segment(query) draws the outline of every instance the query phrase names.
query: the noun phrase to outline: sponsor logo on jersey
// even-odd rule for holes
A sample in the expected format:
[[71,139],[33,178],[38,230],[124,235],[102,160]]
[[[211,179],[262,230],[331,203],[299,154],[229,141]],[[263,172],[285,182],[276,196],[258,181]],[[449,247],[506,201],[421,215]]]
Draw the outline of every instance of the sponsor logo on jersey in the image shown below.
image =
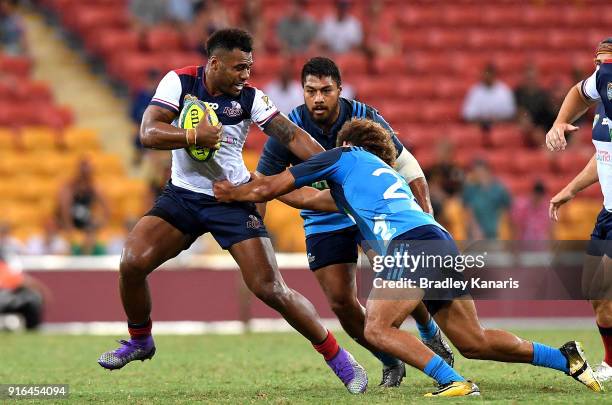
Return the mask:
[[236,139],[236,138],[225,135],[222,138],[221,142],[228,144],[237,144],[238,142]]
[[328,184],[326,180],[322,180],[322,181],[313,182],[310,186],[318,190],[322,190],[329,189],[329,188]]
[[608,100],[612,101],[612,82],[608,82],[607,87],[607,96]]
[[246,223],[246,227],[250,229],[258,229],[262,227],[261,221],[256,216],[251,214],[249,217],[250,218]]
[[224,108],[223,113],[229,117],[236,117],[242,115],[243,111],[241,106],[238,102],[234,101],[231,101],[231,107],[227,107],[227,106]]
[[268,96],[264,94],[262,97],[262,101],[266,104],[266,108],[265,111],[268,111],[272,109],[273,107],[273,106]]
[[610,162],[611,158],[610,154],[608,151],[602,150],[598,150],[597,152],[596,159],[597,161],[602,162]]

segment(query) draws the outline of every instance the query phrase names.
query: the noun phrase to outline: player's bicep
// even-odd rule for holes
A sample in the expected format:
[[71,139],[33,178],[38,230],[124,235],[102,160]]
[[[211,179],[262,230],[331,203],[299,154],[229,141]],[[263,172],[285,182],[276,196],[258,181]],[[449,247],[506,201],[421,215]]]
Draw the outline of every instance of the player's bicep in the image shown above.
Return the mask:
[[177,116],[177,113],[156,105],[151,104],[144,110],[143,116],[142,125],[149,125],[153,124],[157,122],[167,123],[168,124],[172,123]]

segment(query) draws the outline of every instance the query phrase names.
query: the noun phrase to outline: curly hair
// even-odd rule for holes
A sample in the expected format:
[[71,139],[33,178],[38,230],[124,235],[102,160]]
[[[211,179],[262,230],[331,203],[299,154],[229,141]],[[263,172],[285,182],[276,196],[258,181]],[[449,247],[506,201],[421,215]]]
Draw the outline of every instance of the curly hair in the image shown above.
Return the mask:
[[342,146],[346,141],[354,146],[361,147],[378,157],[390,166],[394,165],[397,153],[391,137],[388,131],[379,124],[369,119],[358,118],[354,118],[344,124],[339,132],[337,136],[337,146]]

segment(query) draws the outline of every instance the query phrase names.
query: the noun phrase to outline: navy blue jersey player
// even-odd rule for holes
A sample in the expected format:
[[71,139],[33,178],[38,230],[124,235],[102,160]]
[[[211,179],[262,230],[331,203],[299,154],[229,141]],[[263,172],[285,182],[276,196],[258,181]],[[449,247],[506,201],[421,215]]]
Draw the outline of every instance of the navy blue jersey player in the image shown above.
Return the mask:
[[[256,123],[267,134],[276,138],[298,156],[305,158],[323,150],[313,138],[278,112],[272,101],[259,90],[247,84],[253,63],[251,35],[239,29],[222,29],[210,36],[207,42],[208,60],[206,66],[193,66],[171,71],[162,79],[150,104],[144,113],[141,129],[142,145],[150,148],[172,150],[172,179],[151,210],[140,219],[128,236],[120,262],[120,290],[122,302],[128,319],[130,341],[123,341],[120,348],[104,353],[97,362],[106,369],[119,369],[131,361],[151,358],[156,350],[151,333],[151,300],[146,279],[153,270],[188,247],[200,235],[210,232],[220,245],[231,253],[240,268],[246,285],[257,297],[276,310],[322,354],[328,364],[352,393],[364,392],[368,382],[365,371],[346,350],[339,347],[333,335],[322,324],[311,303],[284,283],[274,260],[272,246],[254,204],[244,203],[221,204],[213,196],[212,185],[214,180],[227,179],[236,184],[248,182],[250,177],[242,159],[242,149],[251,124]],[[194,129],[182,129],[174,125],[185,100],[189,98],[209,102],[222,124],[214,127],[204,120]],[[218,149],[213,158],[207,161],[193,160],[185,148],[194,145]]]
[[[321,153],[277,175],[259,178],[247,184],[235,187],[226,181],[214,185],[215,196],[221,201],[266,201],[317,181],[327,181],[330,191],[304,190],[309,195],[301,197],[305,207],[329,209],[332,199],[340,211],[348,213],[355,221],[360,231],[379,254],[387,254],[387,246],[421,255],[420,247],[431,246],[425,254],[446,256],[458,254],[458,250],[449,234],[429,215],[423,212],[405,181],[391,168],[395,159],[395,153],[389,134],[380,125],[369,120],[354,119],[344,125],[338,136],[339,147]],[[446,289],[444,299],[426,303],[440,328],[465,357],[478,359],[531,364],[558,370],[570,375],[594,391],[601,391],[602,387],[582,353],[581,344],[572,340],[558,349],[522,339],[506,331],[483,328],[478,320],[473,300],[460,288]],[[364,333],[367,341],[377,349],[390,354],[431,376],[441,387],[429,396],[456,396],[479,395],[479,389],[474,383],[467,381],[437,355],[410,333],[399,328],[405,317],[413,311],[430,292],[431,288],[413,288],[402,285],[399,289],[390,283],[391,273],[383,271],[383,283],[375,284],[367,304],[367,313]],[[436,277],[443,269],[427,268],[420,272],[423,277]],[[410,278],[413,269],[400,269],[399,279]],[[445,271],[460,277],[453,269]]]
[[[343,124],[352,118],[366,118],[381,124],[391,135],[397,155],[395,168],[406,179],[423,210],[432,213],[426,182],[418,163],[396,136],[392,128],[372,106],[356,101],[350,101],[341,97],[342,84],[339,69],[330,58],[317,57],[308,61],[303,67],[301,75],[305,102],[290,112],[289,119],[310,134],[326,149],[335,148],[337,134]],[[308,262],[328,300],[329,304],[348,334],[366,347],[363,336],[364,309],[357,299],[355,272],[361,235],[353,220],[345,214],[303,210],[301,214],[304,221]],[[266,143],[257,168],[258,173],[268,176],[280,173],[289,166],[298,164],[303,161],[278,140],[270,137]],[[443,341],[438,329],[429,316],[425,308],[421,306],[415,315],[423,340],[441,354],[451,365],[453,360],[451,350]],[[383,386],[398,386],[405,372],[402,364],[382,354],[374,353],[383,361]],[[327,188],[325,181],[311,184],[317,188]],[[290,195],[278,199],[292,205]]]
[[[592,132],[592,139],[596,152],[585,168],[562,190],[550,200],[550,219],[558,220],[559,208],[572,199],[583,189],[599,181],[604,198],[603,207],[599,215],[591,236],[591,243],[585,263],[585,271],[599,267],[600,262],[604,271],[610,272],[609,261],[612,256],[612,118],[612,55],[612,37],[599,43],[596,54],[596,70],[590,77],[576,84],[569,92],[565,99],[554,125],[547,135],[547,144],[550,150],[559,150],[565,147],[564,132],[578,129],[570,124],[583,114],[592,105],[597,103]],[[605,354],[603,361],[594,370],[601,381],[612,381],[612,302],[609,298],[611,285],[601,285],[594,276],[587,278],[598,285],[598,293],[593,294],[591,301],[596,317],[596,322],[604,344]],[[582,290],[594,292],[592,288]],[[609,275],[601,279],[611,279]]]

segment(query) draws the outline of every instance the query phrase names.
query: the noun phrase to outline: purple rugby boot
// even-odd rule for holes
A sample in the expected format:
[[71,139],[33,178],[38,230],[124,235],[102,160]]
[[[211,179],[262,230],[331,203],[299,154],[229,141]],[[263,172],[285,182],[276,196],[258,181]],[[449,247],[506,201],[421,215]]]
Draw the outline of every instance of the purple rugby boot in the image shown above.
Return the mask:
[[333,359],[326,362],[343,383],[351,394],[365,393],[368,382],[367,374],[365,370],[353,357],[349,352],[342,348],[339,351]]
[[120,340],[118,341],[122,346],[114,350],[103,353],[98,360],[98,363],[103,367],[109,370],[113,370],[122,368],[131,361],[139,360],[143,361],[147,359],[151,359],[154,355],[156,350],[152,336],[148,336],[146,339],[140,339]]

